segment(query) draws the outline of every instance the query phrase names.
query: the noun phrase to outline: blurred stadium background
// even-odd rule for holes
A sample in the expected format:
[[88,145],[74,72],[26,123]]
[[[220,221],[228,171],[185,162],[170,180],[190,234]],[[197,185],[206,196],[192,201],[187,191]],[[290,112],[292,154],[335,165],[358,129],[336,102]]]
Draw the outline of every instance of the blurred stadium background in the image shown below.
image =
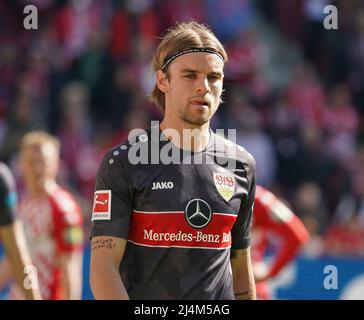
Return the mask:
[[[364,298],[364,39],[364,2],[360,0],[223,0],[32,0],[0,0],[0,159],[9,165],[17,177],[17,151],[19,138],[26,132],[35,129],[43,129],[57,135],[62,140],[62,168],[59,181],[76,195],[84,210],[85,226],[84,299],[92,299],[88,285],[89,227],[95,175],[103,153],[126,137],[130,129],[150,127],[150,120],[162,119],[159,110],[147,100],[153,84],[153,76],[149,64],[159,35],[165,28],[177,22],[194,20],[208,24],[223,42],[229,54],[229,62],[226,68],[224,103],[213,120],[214,128],[237,128],[237,141],[256,157],[258,181],[288,202],[310,231],[312,238],[296,260],[273,282],[277,299],[323,299]],[[338,7],[338,30],[325,30],[323,26],[323,7],[332,3]],[[25,30],[23,26],[24,8],[28,3],[38,7],[38,30]],[[326,290],[323,285],[326,265],[337,266],[339,279],[337,290]],[[22,187],[19,181],[20,197]]]

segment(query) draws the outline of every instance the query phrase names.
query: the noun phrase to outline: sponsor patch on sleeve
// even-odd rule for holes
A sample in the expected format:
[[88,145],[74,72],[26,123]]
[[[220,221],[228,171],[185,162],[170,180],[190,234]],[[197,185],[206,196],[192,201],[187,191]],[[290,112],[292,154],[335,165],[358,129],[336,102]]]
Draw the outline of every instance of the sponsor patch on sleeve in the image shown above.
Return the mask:
[[111,190],[97,190],[99,191],[95,191],[93,208],[92,217],[91,221],[98,220],[110,220],[111,218]]

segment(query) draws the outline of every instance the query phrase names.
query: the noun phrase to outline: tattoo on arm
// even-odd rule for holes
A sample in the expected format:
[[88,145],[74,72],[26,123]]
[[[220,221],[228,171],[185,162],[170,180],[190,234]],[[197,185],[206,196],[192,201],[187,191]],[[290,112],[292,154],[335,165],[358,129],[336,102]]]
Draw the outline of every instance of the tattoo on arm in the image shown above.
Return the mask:
[[98,239],[96,240],[92,240],[91,245],[91,251],[101,248],[111,249],[115,247],[116,245],[113,239]]

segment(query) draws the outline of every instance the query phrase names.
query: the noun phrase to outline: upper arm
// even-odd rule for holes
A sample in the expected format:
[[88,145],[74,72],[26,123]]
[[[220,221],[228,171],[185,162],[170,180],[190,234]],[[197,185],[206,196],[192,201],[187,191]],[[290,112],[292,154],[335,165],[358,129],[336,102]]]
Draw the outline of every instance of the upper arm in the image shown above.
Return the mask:
[[115,269],[118,270],[123,257],[127,241],[123,239],[115,237],[105,236],[97,236],[92,238],[91,243],[91,260],[90,264],[91,268],[91,273],[95,272],[94,275],[97,275],[98,270],[105,267],[105,264],[112,264]]
[[250,246],[251,230],[253,219],[253,213],[255,194],[256,187],[255,176],[255,162],[252,157],[250,166],[246,166],[244,172],[246,172],[246,177],[248,181],[247,190],[247,195],[244,197],[242,197],[241,204],[236,221],[235,222],[231,231],[232,239],[232,249],[245,249]]
[[[131,217],[133,200],[130,189],[131,189],[130,169],[128,169],[123,157],[126,156],[121,149],[117,156],[114,156],[115,152],[108,152],[105,156],[99,169],[96,180],[94,200],[91,221],[91,237],[95,239],[100,236],[128,239],[130,221]],[[112,159],[114,161],[108,161]]]
[[106,236],[97,236],[92,239],[91,244],[90,278],[90,286],[94,295],[95,299],[123,299],[129,299],[128,294],[122,281],[119,271],[119,267],[123,257],[126,245],[126,240],[121,238]]

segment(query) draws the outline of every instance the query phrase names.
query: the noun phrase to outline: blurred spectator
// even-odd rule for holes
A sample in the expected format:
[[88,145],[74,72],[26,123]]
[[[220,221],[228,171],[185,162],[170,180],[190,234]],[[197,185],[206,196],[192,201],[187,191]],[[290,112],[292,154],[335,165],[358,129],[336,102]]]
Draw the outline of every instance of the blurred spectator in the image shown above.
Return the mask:
[[172,26],[175,22],[188,21],[193,20],[197,22],[202,23],[206,21],[206,11],[208,10],[208,6],[206,4],[206,0],[196,0],[192,1],[186,0],[176,0],[174,1],[159,1],[159,10],[161,14],[163,25],[161,26],[163,30],[167,27]]
[[[325,142],[322,128],[312,124],[301,127],[298,138],[297,149],[292,157],[289,159],[291,168],[294,168],[292,174],[289,178],[289,182],[298,188],[300,184],[310,181],[318,185],[323,190],[327,189],[329,179],[334,167],[333,159],[328,154],[323,146]],[[284,170],[283,166],[281,169]]]
[[205,0],[205,7],[207,10],[207,16],[211,26],[215,32],[217,36],[223,40],[223,42],[233,41],[237,39],[239,33],[241,34],[243,31],[252,26],[254,19],[255,12],[254,11],[254,7],[251,0],[233,0],[222,2],[218,0]]
[[128,113],[126,114],[125,118],[121,119],[120,130],[116,131],[110,143],[109,148],[128,138],[129,132],[134,129],[141,129],[145,130],[151,126],[151,124],[149,121],[150,118],[147,110],[148,106],[143,106],[140,100],[142,100],[137,96],[133,96],[132,107]]
[[303,35],[304,31],[302,27],[304,22],[303,15],[303,6],[304,0],[297,0],[293,1],[289,0],[273,0],[273,9],[275,22],[279,28],[279,30],[287,39],[295,41],[299,41]]
[[102,6],[98,5],[92,0],[85,0],[81,1],[71,0],[56,14],[55,25],[56,34],[59,42],[62,46],[63,55],[65,54],[72,58],[78,56],[86,51],[91,35],[96,32],[96,30],[100,28],[100,22]]
[[326,5],[330,5],[332,1],[326,0],[305,0],[303,6],[303,12],[305,20],[304,27],[304,41],[303,45],[306,59],[314,63],[318,66],[320,66],[321,62],[320,60],[324,58],[322,49],[324,41],[324,34],[326,31],[323,27],[323,21],[325,17],[324,9]]
[[343,195],[339,202],[339,204],[335,213],[332,225],[328,229],[324,237],[326,253],[330,255],[356,255],[364,256],[364,171],[362,170],[352,175],[352,187],[347,193]]
[[229,62],[226,67],[225,74],[226,72],[227,81],[237,84],[249,84],[264,66],[267,61],[265,48],[258,37],[257,31],[254,28],[244,29],[238,32],[234,38],[225,46],[229,57]]
[[337,159],[344,164],[346,163],[348,167],[351,167],[356,150],[356,138],[358,127],[358,116],[351,103],[351,95],[347,86],[339,85],[334,87],[330,93],[330,101],[327,109],[324,114],[324,126],[328,134],[327,141],[327,146],[330,153]]
[[[66,170],[67,177],[71,184],[82,192],[88,190],[90,186],[93,182],[96,175],[98,163],[97,155],[93,152],[91,144],[91,134],[92,130],[89,115],[89,93],[88,88],[82,83],[76,82],[72,82],[63,88],[60,94],[62,116],[58,134],[60,138],[62,147],[62,160],[65,167],[62,169]],[[83,196],[88,196],[91,194],[87,193]]]
[[[322,193],[318,185],[311,182],[307,182],[300,185],[297,189],[294,195],[294,205],[295,211],[300,218],[304,221],[308,218],[312,218],[317,221],[317,229],[310,229],[313,235],[316,234],[321,234],[325,231],[325,227],[328,219],[327,214],[324,207],[324,201]],[[313,224],[310,226],[314,226]]]
[[232,127],[237,129],[237,137],[236,135],[237,144],[241,145],[248,150],[254,157],[256,161],[257,179],[258,183],[264,186],[271,186],[275,177],[276,171],[276,157],[273,144],[270,138],[261,128],[261,117],[257,110],[256,110],[248,104],[245,97],[236,91],[231,107],[230,114],[230,118],[234,120]]
[[115,11],[111,20],[110,29],[110,46],[111,56],[115,59],[126,59],[130,55],[130,51],[132,46],[132,26],[129,20],[128,14],[124,8],[120,7]]
[[12,157],[17,150],[19,141],[22,135],[28,131],[37,128],[39,124],[38,125],[34,122],[32,110],[31,99],[28,95],[24,94],[18,94],[15,98],[11,109],[7,112],[6,117],[7,117],[5,130],[1,152],[1,158],[5,161],[10,161]]
[[[19,170],[25,186],[25,192],[22,196],[19,206],[19,218],[24,224],[26,236],[32,260],[37,270],[40,292],[43,299],[80,299],[82,284],[82,246],[83,242],[82,217],[80,209],[73,196],[57,184],[55,180],[59,169],[60,144],[58,139],[42,131],[35,131],[25,135],[21,141],[19,160]],[[11,291],[12,299],[21,299],[22,295],[18,288],[14,285]]]
[[325,209],[323,196],[318,185],[308,182],[300,185],[294,195],[294,200],[293,205],[294,211],[302,221],[310,234],[311,238],[305,249],[306,253],[314,256],[321,255],[324,249],[322,243],[321,236],[325,230],[328,217]]
[[288,95],[285,93],[280,93],[278,97],[273,101],[273,105],[268,109],[267,120],[269,131],[274,140],[277,155],[278,167],[277,180],[289,189],[296,185],[296,180],[295,178],[297,171],[295,160],[299,149],[298,132],[299,119],[298,116],[290,105]]
[[349,78],[351,87],[353,91],[355,98],[355,104],[357,104],[362,116],[364,116],[364,6],[353,13],[354,28],[354,32],[350,34],[347,43],[345,44],[347,49],[346,51],[348,56],[347,58],[348,62],[346,65],[350,72]]
[[288,88],[288,93],[290,101],[290,104],[297,114],[297,116],[300,120],[301,125],[314,124],[318,126],[322,126],[324,108],[326,107],[325,95],[322,86],[319,81],[311,64],[305,62],[298,67],[291,83]]
[[99,109],[96,118],[99,121],[97,122],[106,123],[111,126],[114,131],[120,128],[120,124],[122,120],[131,108],[131,102],[134,90],[133,83],[130,78],[130,74],[127,72],[127,68],[126,64],[120,64],[115,67],[111,76],[111,85],[107,88],[108,96],[107,103],[100,108]]

